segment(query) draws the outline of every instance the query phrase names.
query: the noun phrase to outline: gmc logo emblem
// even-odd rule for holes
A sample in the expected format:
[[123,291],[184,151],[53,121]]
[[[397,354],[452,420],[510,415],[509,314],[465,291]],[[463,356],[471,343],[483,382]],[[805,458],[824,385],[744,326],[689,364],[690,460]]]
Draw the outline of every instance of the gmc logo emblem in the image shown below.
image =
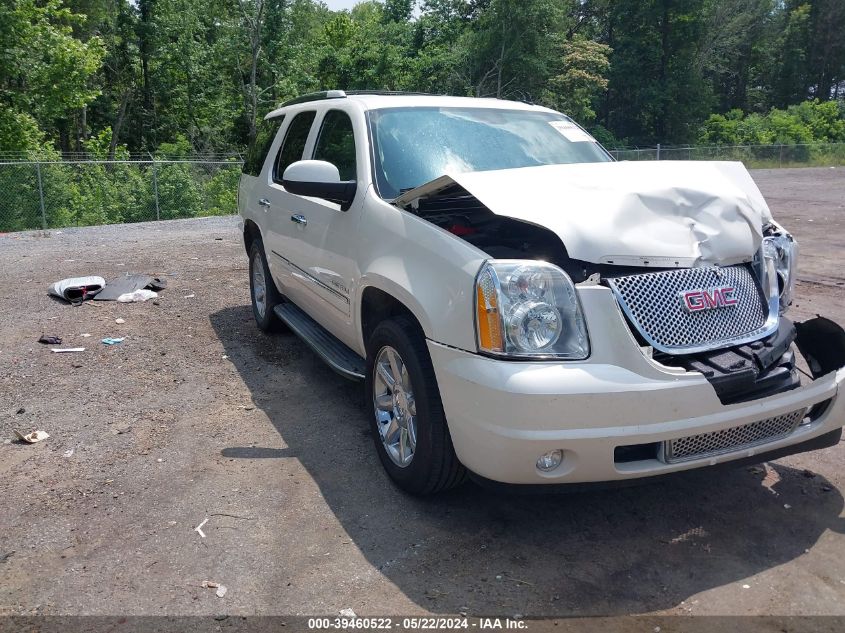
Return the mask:
[[679,294],[686,310],[690,312],[696,312],[713,309],[731,307],[737,305],[739,301],[734,297],[736,289],[733,287],[726,286],[712,288],[683,291]]

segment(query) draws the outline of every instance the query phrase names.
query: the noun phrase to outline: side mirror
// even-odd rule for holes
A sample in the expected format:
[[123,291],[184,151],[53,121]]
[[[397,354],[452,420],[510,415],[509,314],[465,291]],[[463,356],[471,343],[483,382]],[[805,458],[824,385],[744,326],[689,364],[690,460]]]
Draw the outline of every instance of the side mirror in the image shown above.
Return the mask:
[[337,167],[329,162],[314,160],[301,160],[293,163],[286,168],[282,177],[282,184],[288,192],[298,195],[322,198],[341,205],[341,210],[345,211],[349,209],[357,191],[357,182],[353,180],[349,181],[341,181]]

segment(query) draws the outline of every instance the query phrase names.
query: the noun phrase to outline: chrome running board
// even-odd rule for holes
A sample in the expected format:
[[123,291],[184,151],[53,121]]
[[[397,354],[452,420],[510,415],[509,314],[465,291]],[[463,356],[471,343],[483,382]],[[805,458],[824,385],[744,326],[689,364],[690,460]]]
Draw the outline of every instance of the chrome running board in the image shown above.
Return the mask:
[[365,360],[315,321],[293,303],[285,302],[275,307],[274,311],[278,318],[284,323],[331,367],[335,372],[350,380],[363,380],[365,376]]

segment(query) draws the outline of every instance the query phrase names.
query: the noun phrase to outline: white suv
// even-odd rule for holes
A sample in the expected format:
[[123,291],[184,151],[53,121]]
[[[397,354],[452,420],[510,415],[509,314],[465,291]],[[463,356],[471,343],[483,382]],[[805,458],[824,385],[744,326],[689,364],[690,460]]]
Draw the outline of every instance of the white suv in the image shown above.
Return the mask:
[[[615,162],[597,142],[565,115],[541,107],[499,100],[331,91],[295,99],[267,116],[245,163],[239,194],[255,319],[264,332],[284,323],[343,376],[364,380],[375,444],[384,467],[398,486],[415,493],[432,493],[462,482],[468,474],[481,481],[543,485],[635,479],[728,462],[745,463],[833,445],[840,439],[845,403],[837,394],[845,375],[845,331],[824,317],[795,325],[783,316],[792,298],[797,245],[776,221],[741,163]],[[803,355],[813,376],[802,383],[796,355]]]

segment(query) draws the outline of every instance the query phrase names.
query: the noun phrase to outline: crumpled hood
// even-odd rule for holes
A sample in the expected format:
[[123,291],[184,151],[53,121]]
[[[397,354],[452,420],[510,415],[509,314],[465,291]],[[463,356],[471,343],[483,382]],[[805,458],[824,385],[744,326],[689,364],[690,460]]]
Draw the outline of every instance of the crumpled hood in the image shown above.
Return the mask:
[[415,206],[419,199],[432,196],[456,183],[474,196],[494,213],[546,227],[558,235],[572,258],[595,263],[659,267],[688,267],[706,265],[729,265],[750,261],[762,242],[762,227],[771,217],[770,210],[747,170],[740,162],[643,161],[543,166],[493,171],[449,174],[404,194],[395,201],[401,206]]

